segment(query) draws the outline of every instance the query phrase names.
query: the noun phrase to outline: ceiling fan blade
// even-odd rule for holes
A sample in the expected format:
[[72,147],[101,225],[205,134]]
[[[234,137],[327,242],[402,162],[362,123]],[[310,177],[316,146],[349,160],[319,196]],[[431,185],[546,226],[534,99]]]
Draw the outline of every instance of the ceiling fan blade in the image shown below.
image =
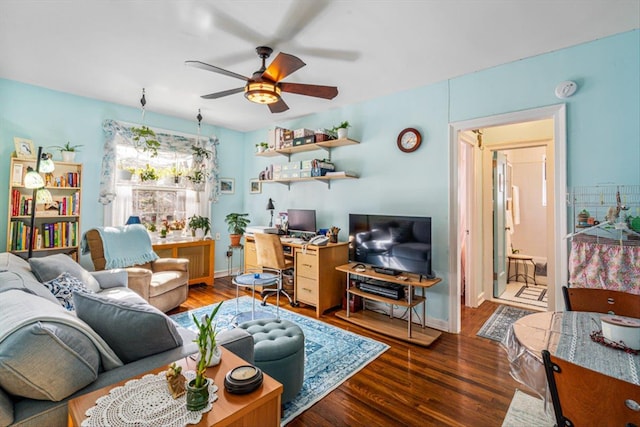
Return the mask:
[[292,93],[302,95],[317,97],[327,99],[331,99],[335,98],[338,94],[338,88],[331,86],[311,85],[307,84],[289,83],[283,82],[279,84],[280,89],[284,92]]
[[360,52],[351,50],[331,49],[320,48],[296,47],[296,52],[301,54],[301,56],[311,56],[332,59],[337,60],[350,61],[354,61],[360,58],[361,54]]
[[297,57],[286,53],[279,53],[277,57],[270,64],[263,74],[263,76],[275,82],[278,82],[299,69],[306,65],[304,62]]
[[285,111],[289,109],[288,105],[286,104],[282,98],[280,98],[278,102],[272,104],[268,104],[269,110],[270,108],[271,113],[280,113]]
[[241,88],[237,88],[219,92],[201,96],[201,98],[206,99],[216,99],[244,91],[244,87],[239,87]]
[[217,8],[212,8],[214,12],[213,15],[214,17],[215,27],[222,30],[250,43],[253,46],[258,45],[264,38],[264,36],[255,31],[250,27],[241,21],[226,13]]
[[225,75],[231,77],[237,78],[244,81],[248,81],[248,78],[239,74],[208,64],[198,61],[189,60],[185,61],[185,65],[187,65],[209,71]]
[[324,9],[331,3],[327,0],[315,0],[311,1],[293,1],[285,16],[281,21],[274,35],[276,44],[280,42],[284,42],[294,40],[298,34],[320,15]]

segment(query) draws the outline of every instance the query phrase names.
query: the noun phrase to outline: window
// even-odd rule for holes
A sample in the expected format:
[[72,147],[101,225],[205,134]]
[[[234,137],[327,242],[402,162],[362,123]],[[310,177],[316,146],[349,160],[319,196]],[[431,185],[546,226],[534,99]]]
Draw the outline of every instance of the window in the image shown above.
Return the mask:
[[[105,225],[115,226],[124,224],[129,216],[139,216],[143,224],[150,228],[154,225],[158,228],[163,223],[167,223],[175,228],[183,228],[189,217],[199,215],[209,216],[210,204],[217,200],[217,178],[216,139],[156,131],[155,139],[160,143],[153,150],[145,149],[144,140],[135,141],[134,126],[124,125],[114,121],[105,121],[105,127],[108,137],[105,143],[105,155],[103,164],[100,200],[105,204]],[[209,157],[198,156],[193,146],[200,147]],[[114,130],[112,134],[108,133],[107,127]]]

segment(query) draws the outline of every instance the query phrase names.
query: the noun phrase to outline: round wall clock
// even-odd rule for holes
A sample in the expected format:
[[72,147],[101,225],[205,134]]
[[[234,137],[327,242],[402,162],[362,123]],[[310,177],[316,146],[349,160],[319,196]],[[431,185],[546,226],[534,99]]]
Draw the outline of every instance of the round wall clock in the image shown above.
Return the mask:
[[421,135],[419,131],[414,128],[406,128],[400,132],[397,139],[397,143],[398,147],[401,151],[409,153],[417,150],[421,143]]

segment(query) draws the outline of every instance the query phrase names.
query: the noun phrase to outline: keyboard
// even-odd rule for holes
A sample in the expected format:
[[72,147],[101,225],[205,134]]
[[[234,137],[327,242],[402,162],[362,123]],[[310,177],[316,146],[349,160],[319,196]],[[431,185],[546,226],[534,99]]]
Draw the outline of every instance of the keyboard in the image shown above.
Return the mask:
[[303,239],[299,238],[281,238],[281,242],[284,243],[303,244],[306,242]]

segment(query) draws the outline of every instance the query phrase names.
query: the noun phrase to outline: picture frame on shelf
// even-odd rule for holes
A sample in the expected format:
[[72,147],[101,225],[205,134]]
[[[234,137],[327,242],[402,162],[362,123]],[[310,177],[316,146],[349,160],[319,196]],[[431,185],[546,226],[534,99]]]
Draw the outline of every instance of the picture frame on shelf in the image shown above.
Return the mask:
[[223,194],[234,194],[235,192],[235,179],[231,178],[221,178],[219,182],[220,188],[220,193]]
[[250,182],[250,194],[260,194],[262,185],[261,181],[257,179],[251,179]]
[[14,137],[14,142],[15,150],[17,158],[24,159],[36,159],[36,154],[34,146],[33,141],[25,138]]
[[23,164],[22,164],[17,163],[13,165],[12,176],[12,180],[11,178],[12,185],[22,185],[23,175],[24,167],[23,169]]

